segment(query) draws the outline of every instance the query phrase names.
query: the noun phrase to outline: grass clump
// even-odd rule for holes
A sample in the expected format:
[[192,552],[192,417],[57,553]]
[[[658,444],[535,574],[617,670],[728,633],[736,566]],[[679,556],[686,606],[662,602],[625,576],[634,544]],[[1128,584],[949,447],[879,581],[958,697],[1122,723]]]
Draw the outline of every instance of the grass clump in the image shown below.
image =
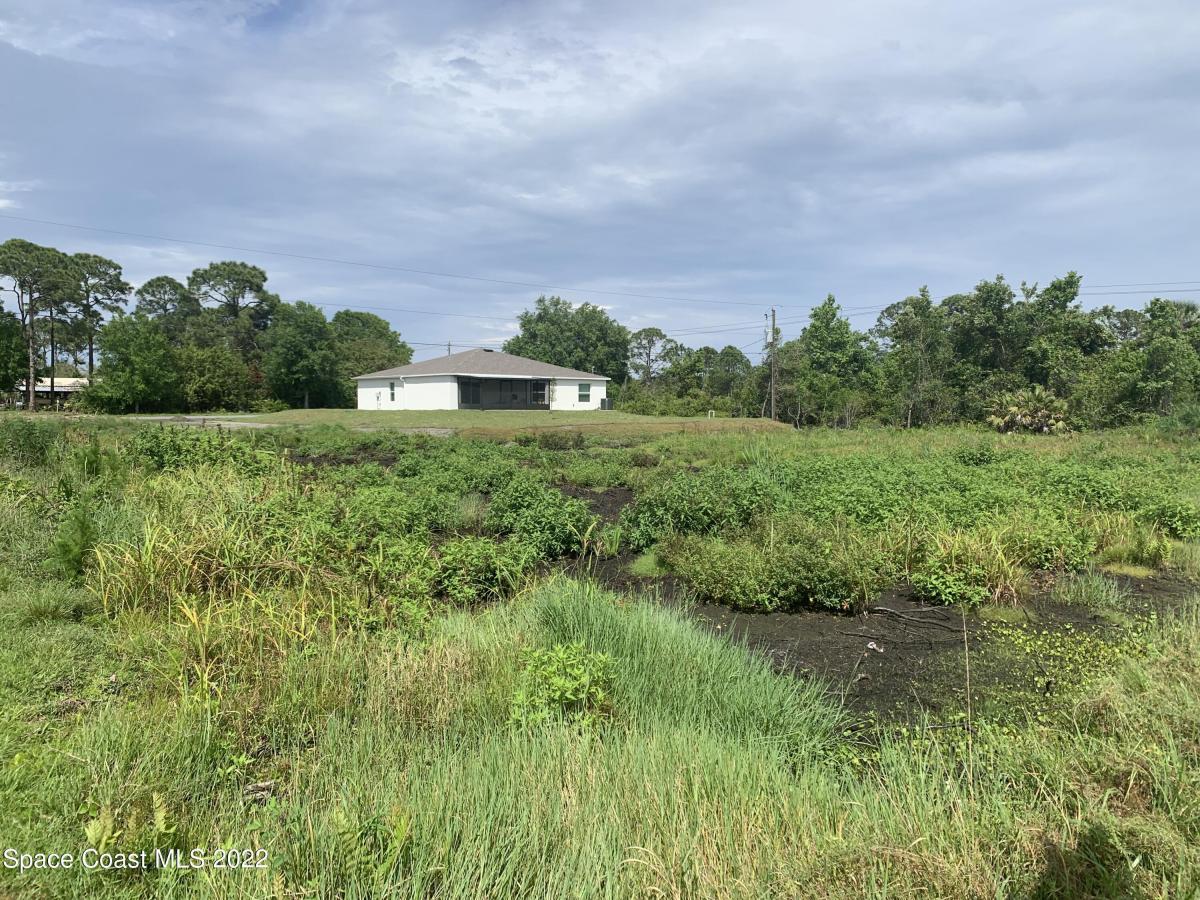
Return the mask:
[[1123,610],[1128,608],[1131,597],[1130,592],[1116,581],[1093,568],[1057,579],[1052,592],[1052,598],[1059,603],[1089,607],[1102,610]]

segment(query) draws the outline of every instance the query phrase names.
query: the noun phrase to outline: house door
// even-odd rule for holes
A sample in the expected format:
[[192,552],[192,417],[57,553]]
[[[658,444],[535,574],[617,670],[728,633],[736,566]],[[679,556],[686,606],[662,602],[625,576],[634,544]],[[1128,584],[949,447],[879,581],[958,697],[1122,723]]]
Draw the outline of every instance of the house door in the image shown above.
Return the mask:
[[382,407],[382,391],[377,391],[375,395],[376,401],[376,407],[379,411]]

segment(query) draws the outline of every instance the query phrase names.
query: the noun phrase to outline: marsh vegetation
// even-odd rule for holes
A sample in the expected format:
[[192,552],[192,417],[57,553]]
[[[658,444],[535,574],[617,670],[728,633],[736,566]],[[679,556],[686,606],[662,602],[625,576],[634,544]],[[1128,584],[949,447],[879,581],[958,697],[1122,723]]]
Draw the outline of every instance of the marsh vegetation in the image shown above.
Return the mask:
[[1163,427],[1041,438],[964,429],[671,434],[519,432],[502,441],[282,427],[232,434],[127,421],[0,417],[0,507],[9,535],[0,556],[0,844],[30,849],[265,848],[266,869],[1,875],[0,892],[60,896],[546,897],[551,896],[1189,896],[1200,884],[1200,625],[1190,584],[1200,573],[1200,453],[1188,436]]

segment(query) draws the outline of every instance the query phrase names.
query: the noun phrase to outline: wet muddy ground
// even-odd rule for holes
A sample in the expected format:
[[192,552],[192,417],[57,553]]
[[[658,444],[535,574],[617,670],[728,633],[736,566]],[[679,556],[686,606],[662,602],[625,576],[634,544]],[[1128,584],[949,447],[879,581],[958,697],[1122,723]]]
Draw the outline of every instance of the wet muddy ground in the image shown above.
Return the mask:
[[854,713],[883,720],[910,720],[926,714],[935,718],[956,716],[966,707],[968,662],[972,669],[970,697],[976,710],[1017,705],[1016,714],[1069,701],[1074,690],[1099,667],[1119,659],[1125,645],[1156,616],[1185,604],[1196,587],[1166,576],[1133,580],[1116,576],[1131,593],[1131,608],[1119,615],[1053,602],[1045,591],[1020,607],[987,608],[980,612],[920,603],[905,586],[883,593],[858,616],[822,610],[764,613],[743,612],[715,604],[693,601],[686,587],[670,576],[642,577],[629,573],[630,557],[599,561],[588,568],[590,575],[607,587],[630,596],[641,595],[688,612],[710,628],[767,656],[778,670],[816,676]]
[[[1000,715],[1018,715],[1067,703],[1084,680],[1116,664],[1127,646],[1135,652],[1138,630],[1190,602],[1198,587],[1161,573],[1142,578],[1112,575],[1129,593],[1129,608],[1117,613],[1053,602],[1053,575],[1035,573],[1035,596],[1020,607],[987,607],[978,611],[922,604],[905,585],[887,591],[856,616],[817,609],[755,614],[695,600],[687,586],[671,575],[639,576],[630,572],[631,555],[566,568],[574,575],[593,578],[606,587],[627,596],[643,596],[687,612],[709,628],[766,656],[779,671],[818,677],[851,712],[878,721],[907,721],[922,717],[952,720],[968,706],[968,668],[971,672],[969,698],[973,709],[998,711]],[[604,523],[614,523],[635,495],[626,487],[592,490],[568,482],[554,485],[566,496],[583,499]],[[318,467],[370,461],[387,467],[396,463],[396,454],[369,449],[349,459],[343,453],[297,457],[294,461]]]

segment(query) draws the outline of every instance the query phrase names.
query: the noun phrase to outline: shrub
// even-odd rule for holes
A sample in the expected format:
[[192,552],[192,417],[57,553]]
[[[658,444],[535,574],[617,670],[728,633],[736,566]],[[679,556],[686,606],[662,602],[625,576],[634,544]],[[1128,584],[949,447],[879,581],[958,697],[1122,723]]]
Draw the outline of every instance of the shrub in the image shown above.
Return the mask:
[[1144,523],[1160,529],[1170,536],[1182,539],[1191,539],[1200,537],[1200,509],[1194,504],[1172,498],[1165,498],[1144,507],[1138,511],[1138,519]]
[[767,556],[759,546],[749,542],[728,542],[724,540],[694,536],[682,536],[663,543],[660,555],[676,573],[685,579],[702,597],[737,608],[758,611],[773,611],[787,604],[788,585],[783,566],[775,559]]
[[56,422],[41,421],[25,416],[5,417],[0,422],[0,458],[6,458],[28,466],[44,466],[49,460],[62,431],[62,427]]
[[489,528],[498,534],[516,534],[543,557],[552,558],[581,547],[581,539],[592,527],[597,518],[591,514],[587,504],[576,498],[567,497],[529,477],[515,478],[493,496],[486,514],[486,522]]
[[960,447],[953,451],[952,458],[961,465],[976,467],[985,466],[1006,460],[1012,455],[1012,451],[998,449],[991,443],[980,443],[972,445]]
[[972,531],[953,531],[934,534],[930,545],[910,576],[910,581],[917,597],[944,604],[975,603],[989,600],[1015,602],[1024,591],[1026,584],[1025,573],[1006,546],[1006,535],[996,528],[983,528]]
[[248,444],[234,439],[217,430],[195,427],[161,427],[143,428],[134,432],[127,446],[127,451],[132,458],[143,465],[160,470],[172,470],[207,465],[236,464],[244,474],[262,474],[274,465],[274,456],[266,451],[256,450]]
[[1040,434],[1061,434],[1070,430],[1066,420],[1067,404],[1045,388],[1035,385],[1028,388],[1002,395],[993,401],[992,413],[986,421],[1000,432],[1022,432]]
[[483,537],[462,537],[444,543],[438,549],[438,587],[448,598],[457,602],[472,602],[485,599],[499,599],[513,592],[531,568],[534,555],[530,548],[518,541],[497,542]]
[[585,441],[583,433],[577,430],[539,431],[536,436],[536,441],[539,448],[554,451],[577,450],[583,448]]
[[622,513],[622,522],[626,527],[632,547],[643,549],[670,534],[709,534],[749,525],[756,517],[769,515],[783,500],[784,492],[780,483],[764,470],[715,467],[698,473],[680,472],[656,482],[638,496]]
[[389,537],[375,541],[369,551],[358,557],[357,574],[366,581],[375,593],[387,599],[403,603],[427,603],[433,599],[439,588],[439,566],[427,541],[419,537]]
[[1066,520],[1044,510],[1009,517],[1004,533],[1006,549],[1026,567],[1048,570],[1074,570],[1083,567],[1097,550],[1097,539],[1084,525]]
[[88,500],[84,497],[73,505],[60,525],[50,546],[50,554],[47,564],[48,568],[66,578],[75,581],[81,578],[84,573],[87,559],[98,541],[99,533]]
[[379,535],[393,536],[419,531],[436,531],[447,530],[459,521],[458,503],[452,495],[423,491],[415,493],[406,492],[393,485],[385,485],[356,491],[344,501],[343,523],[350,536],[360,540],[369,540]]
[[850,532],[837,533],[802,520],[789,520],[777,526],[753,529],[729,540],[687,536],[667,541],[662,546],[663,559],[703,597],[741,609],[768,611],[814,605],[843,610],[874,595],[881,586],[882,560]]
[[568,644],[557,644],[549,649],[531,649],[525,652],[520,684],[512,700],[510,720],[513,724],[528,725],[559,721],[590,727],[609,714],[608,701],[611,688],[612,659],[605,654],[590,652],[582,642]]

